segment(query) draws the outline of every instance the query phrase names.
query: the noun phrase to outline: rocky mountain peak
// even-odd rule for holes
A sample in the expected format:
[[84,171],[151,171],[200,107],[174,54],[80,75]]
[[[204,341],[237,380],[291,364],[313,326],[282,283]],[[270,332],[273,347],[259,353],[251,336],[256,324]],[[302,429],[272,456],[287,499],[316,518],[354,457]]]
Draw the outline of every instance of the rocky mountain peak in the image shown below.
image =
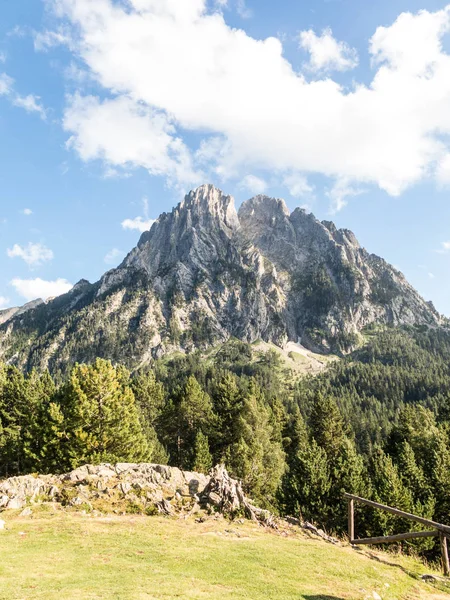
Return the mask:
[[81,280],[71,292],[52,302],[26,310],[0,311],[0,360],[8,360],[22,366],[64,370],[68,363],[88,361],[98,356],[124,362],[134,369],[166,353],[205,348],[233,337],[250,342],[261,339],[283,347],[290,341],[320,352],[346,352],[358,344],[360,330],[370,324],[439,326],[443,321],[432,305],[425,302],[400,273],[385,261],[361,248],[351,230],[339,229],[330,221],[320,221],[299,207],[291,213],[283,200],[259,194],[243,203],[237,214],[233,198],[212,185],[203,185],[189,193],[171,212],[162,214],[118,268],[110,270],[95,285]]
[[178,206],[176,210],[181,214],[187,210],[193,218],[197,217],[203,225],[209,222],[214,221],[219,223],[223,222],[227,228],[231,231],[239,227],[239,222],[235,206],[233,197],[225,194],[222,191],[211,184],[205,184],[190,192]]

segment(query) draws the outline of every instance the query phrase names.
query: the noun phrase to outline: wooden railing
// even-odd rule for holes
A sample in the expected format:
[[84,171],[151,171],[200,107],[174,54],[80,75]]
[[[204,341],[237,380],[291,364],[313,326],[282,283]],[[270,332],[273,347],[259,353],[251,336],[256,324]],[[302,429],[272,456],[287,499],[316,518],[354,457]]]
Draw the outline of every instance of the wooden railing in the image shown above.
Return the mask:
[[[439,537],[440,541],[443,570],[446,577],[450,576],[450,568],[447,542],[447,538],[450,537],[450,527],[416,515],[402,511],[398,509],[356,496],[347,493],[343,496],[348,499],[348,533],[351,544],[356,545],[383,544],[416,538],[431,537]],[[432,529],[428,531],[411,532],[389,536],[355,539],[354,520],[354,502],[358,502],[408,520],[414,521],[430,527]]]

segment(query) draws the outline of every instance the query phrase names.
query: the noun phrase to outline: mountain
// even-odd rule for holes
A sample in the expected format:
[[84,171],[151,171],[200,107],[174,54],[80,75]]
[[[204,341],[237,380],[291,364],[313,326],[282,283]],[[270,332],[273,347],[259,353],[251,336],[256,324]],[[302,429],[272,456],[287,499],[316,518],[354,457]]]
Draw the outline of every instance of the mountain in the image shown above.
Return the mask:
[[43,303],[43,299],[36,299],[20,307],[13,307],[6,309],[0,310],[0,325],[9,320],[14,316],[18,316],[24,313],[29,310],[30,310]]
[[119,266],[109,271],[95,284],[82,280],[67,294],[10,315],[0,314],[0,359],[27,369],[37,367],[63,373],[72,362],[90,361],[98,356],[121,362],[133,368],[147,364],[154,358],[177,350],[186,351],[210,346],[234,337],[250,342],[260,339],[284,346],[291,340],[319,352],[347,352],[357,344],[360,330],[371,323],[399,325],[408,324],[439,326],[443,320],[431,303],[425,302],[398,270],[361,247],[351,231],[336,228],[332,222],[319,220],[298,207],[291,214],[282,200],[260,195],[244,202],[237,213],[233,198],[211,185],[204,185],[189,193],[170,213],[163,213]]

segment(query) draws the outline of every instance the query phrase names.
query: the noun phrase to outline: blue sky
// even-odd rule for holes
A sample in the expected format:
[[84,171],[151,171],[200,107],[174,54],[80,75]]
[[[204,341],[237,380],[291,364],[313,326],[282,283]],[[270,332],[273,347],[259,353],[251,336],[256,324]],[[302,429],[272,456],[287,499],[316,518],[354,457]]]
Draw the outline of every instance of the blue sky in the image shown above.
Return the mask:
[[432,300],[440,311],[450,316],[450,56],[450,11],[443,2],[424,1],[359,2],[355,0],[254,1],[158,0],[0,0],[0,307],[19,305],[37,295],[55,295],[84,277],[94,282],[136,244],[142,228],[163,211],[169,211],[189,189],[208,180],[235,196],[237,204],[259,191],[284,198],[290,208],[306,205],[319,219],[330,219],[355,232],[362,245],[398,267],[427,300]]

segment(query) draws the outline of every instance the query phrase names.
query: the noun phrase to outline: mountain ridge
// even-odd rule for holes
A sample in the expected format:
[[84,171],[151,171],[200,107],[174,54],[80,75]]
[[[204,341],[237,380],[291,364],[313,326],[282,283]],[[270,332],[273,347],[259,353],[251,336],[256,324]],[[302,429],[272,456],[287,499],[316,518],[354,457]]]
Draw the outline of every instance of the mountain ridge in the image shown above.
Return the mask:
[[372,323],[395,325],[421,325],[438,326],[446,322],[429,302],[425,302],[399,271],[380,258],[361,247],[355,235],[347,229],[338,229],[331,221],[321,221],[298,207],[291,214],[283,200],[260,195],[245,201],[236,212],[233,197],[206,183],[190,193],[170,212],[162,213],[118,267],[107,272],[94,284],[81,279],[69,293],[21,312],[17,311],[3,322],[0,315],[0,358],[28,370],[34,366],[63,372],[72,362],[89,361],[98,356],[124,362],[132,368],[138,368],[163,355],[178,350],[189,352],[197,348],[203,349],[232,337],[251,342],[261,339],[284,347],[290,340],[318,352],[347,352],[357,344],[359,332]]

